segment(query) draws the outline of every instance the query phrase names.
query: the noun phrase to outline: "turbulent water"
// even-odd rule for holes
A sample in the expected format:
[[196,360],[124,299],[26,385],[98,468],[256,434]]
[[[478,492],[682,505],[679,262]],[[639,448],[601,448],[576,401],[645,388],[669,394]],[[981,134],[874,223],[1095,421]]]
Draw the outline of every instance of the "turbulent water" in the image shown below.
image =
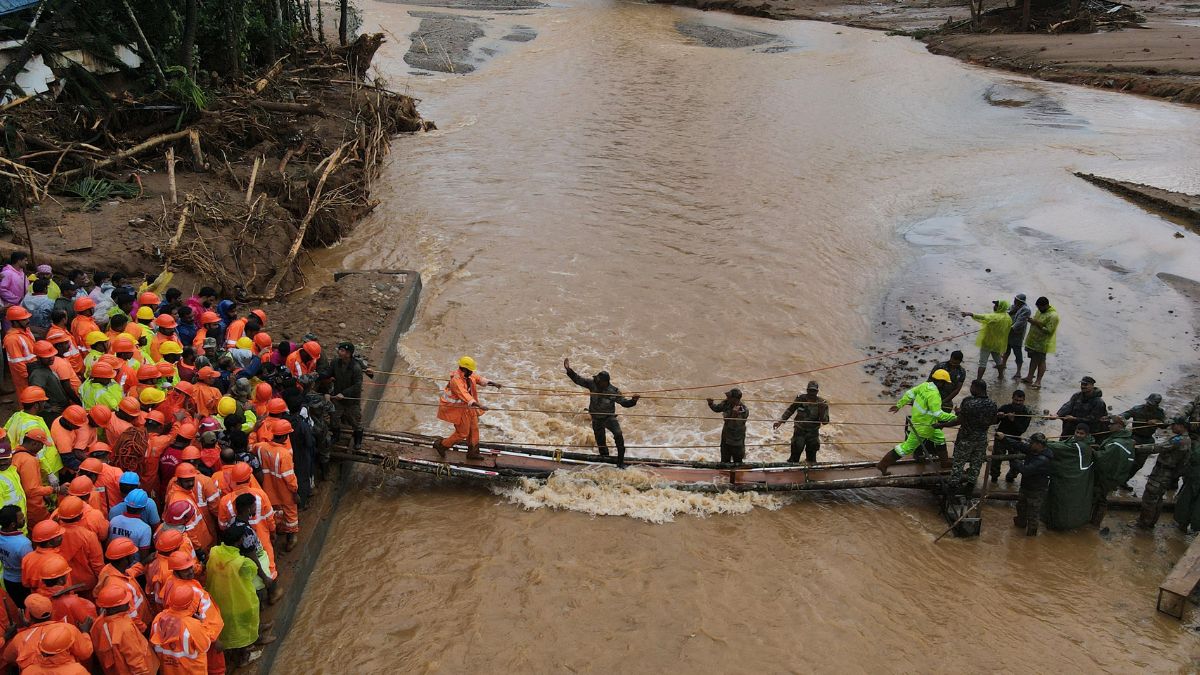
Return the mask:
[[[1196,276],[1198,237],[1071,176],[1079,170],[1191,192],[1200,191],[1200,112],[1136,97],[1029,81],[930,55],[913,40],[824,24],[767,21],[658,6],[581,1],[515,12],[439,8],[457,34],[485,36],[446,55],[473,65],[469,75],[412,71],[402,59],[427,7],[369,3],[364,28],[392,34],[379,65],[394,85],[412,91],[441,131],[398,141],[376,192],[384,203],[348,240],[318,259],[324,267],[407,267],[421,270],[426,283],[416,324],[398,345],[410,374],[442,379],[461,353],[475,356],[484,375],[506,382],[570,391],[561,360],[589,373],[605,367],[627,391],[719,383],[855,361],[872,346],[891,348],[895,327],[928,325],[934,338],[972,328],[956,314],[1017,292],[1050,295],[1064,316],[1059,351],[1033,407],[1057,409],[1085,370],[1098,378],[1110,404],[1121,411],[1154,390],[1168,392],[1195,354],[1194,309],[1156,275]],[[1109,515],[1110,535],[1085,530],[1026,539],[1009,528],[1010,508],[988,506],[980,540],[931,542],[945,524],[921,494],[886,491],[779,499],[765,495],[694,495],[610,472],[495,488],[368,474],[344,501],[276,672],[684,672],[929,670],[1166,671],[1200,667],[1196,634],[1154,612],[1157,585],[1188,543],[1166,525],[1153,535],[1133,533],[1128,512]],[[902,431],[883,408],[878,380],[853,366],[818,373],[823,394],[835,402],[823,460],[877,457]],[[643,400],[623,421],[634,454],[714,458],[718,426],[702,399]],[[485,415],[484,437],[567,447],[591,442],[585,417],[523,412]],[[401,379],[373,395],[390,400],[376,426],[432,432],[446,428],[433,417],[434,382]],[[752,421],[776,417],[808,375],[745,385]],[[497,394],[487,399],[499,407],[579,412],[585,398]],[[782,460],[788,434],[751,421],[749,459]],[[715,388],[671,394],[697,399],[721,394]],[[975,363],[970,337],[954,343]]]

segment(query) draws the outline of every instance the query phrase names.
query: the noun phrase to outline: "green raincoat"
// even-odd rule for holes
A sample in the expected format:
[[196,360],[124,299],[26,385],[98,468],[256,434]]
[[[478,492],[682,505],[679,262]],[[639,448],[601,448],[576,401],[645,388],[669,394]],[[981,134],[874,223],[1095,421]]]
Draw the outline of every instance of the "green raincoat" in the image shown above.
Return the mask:
[[1176,498],[1176,503],[1174,513],[1174,520],[1182,527],[1189,527],[1194,531],[1200,531],[1200,444],[1193,443],[1191,451],[1183,472],[1183,486]]
[[1129,479],[1134,460],[1134,449],[1135,442],[1131,431],[1123,429],[1109,435],[1095,455],[1095,477],[1096,489],[1106,494],[1116,489],[1122,485]]
[[997,311],[983,314],[972,314],[971,318],[983,325],[976,339],[976,345],[990,352],[1002,354],[1007,350],[1009,334],[1012,326],[1012,318],[1008,313],[1009,305],[1007,301],[1002,300],[997,302]]
[[216,545],[210,551],[206,569],[205,586],[220,610],[225,623],[219,638],[225,649],[236,649],[251,645],[258,640],[259,633],[259,601],[254,588],[254,581],[258,573],[258,567],[253,561],[241,555],[237,548],[225,545]]
[[1059,324],[1059,315],[1054,307],[1050,305],[1045,312],[1038,311],[1032,318],[1042,323],[1042,328],[1030,323],[1025,343],[1026,348],[1048,354],[1056,352],[1056,337]]
[[1049,488],[1043,504],[1042,519],[1050,529],[1061,530],[1074,529],[1090,522],[1093,505],[1093,476],[1094,454],[1091,448],[1094,439],[1089,435],[1083,442],[1072,439],[1065,442],[1052,442],[1047,445],[1053,451],[1053,460],[1051,464]]

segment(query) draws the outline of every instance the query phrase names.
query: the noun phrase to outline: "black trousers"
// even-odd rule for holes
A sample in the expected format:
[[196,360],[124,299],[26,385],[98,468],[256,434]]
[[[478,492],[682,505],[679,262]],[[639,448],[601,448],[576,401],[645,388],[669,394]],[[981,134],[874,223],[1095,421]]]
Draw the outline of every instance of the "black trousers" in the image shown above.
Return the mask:
[[736,443],[728,443],[722,439],[720,446],[720,460],[723,464],[732,462],[741,463],[744,461],[745,453],[745,445],[744,441]]
[[618,465],[624,465],[625,446],[623,435],[618,419],[614,416],[592,417],[592,428],[600,455],[609,456],[607,443],[606,432],[611,433],[617,449]]

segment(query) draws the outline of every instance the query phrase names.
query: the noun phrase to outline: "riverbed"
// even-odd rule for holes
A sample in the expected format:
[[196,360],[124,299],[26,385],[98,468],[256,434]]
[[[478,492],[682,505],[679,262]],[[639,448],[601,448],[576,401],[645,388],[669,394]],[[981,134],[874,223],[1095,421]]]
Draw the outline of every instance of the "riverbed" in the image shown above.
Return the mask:
[[[1077,170],[1194,193],[1200,189],[1200,112],[1162,102],[1023,79],[930,55],[915,40],[826,24],[762,20],[642,4],[582,1],[509,10],[368,2],[364,30],[386,29],[392,38],[378,60],[393,86],[413,93],[440,130],[397,143],[375,191],[383,203],[351,237],[316,259],[326,267],[409,267],[421,270],[426,288],[414,327],[398,346],[410,376],[444,379],[460,354],[472,354],[484,375],[511,384],[569,391],[561,359],[587,373],[606,368],[620,388],[636,391],[732,382],[849,363],[918,335],[937,340],[972,329],[958,310],[984,311],[998,297],[1049,295],[1063,316],[1060,350],[1031,406],[1057,410],[1083,374],[1093,374],[1118,412],[1157,390],[1167,394],[1195,356],[1194,307],[1157,275],[1194,277],[1200,237],[1073,177]],[[650,499],[620,480],[502,489],[366,474],[345,500],[276,668],[278,672],[496,671],[1003,670],[1176,670],[1198,654],[1196,634],[1153,611],[1156,586],[1187,543],[1166,524],[1149,536],[1128,529],[1129,513],[1111,513],[1104,537],[1092,529],[1026,539],[1010,527],[1011,509],[988,507],[980,540],[931,542],[945,525],[925,496],[898,490],[777,500],[754,495],[698,496],[665,489]],[[752,420],[775,418],[810,377],[834,404],[821,460],[878,457],[902,434],[877,377],[853,365],[744,385]],[[641,401],[623,423],[632,454],[714,457],[719,422],[702,401],[728,387],[711,387]],[[570,447],[591,442],[584,419],[563,414],[494,412],[482,418],[485,438]],[[385,391],[382,426],[432,432],[446,429],[433,416],[434,380],[401,378]],[[488,395],[496,407],[578,412],[584,399],[520,390]],[[750,426],[748,460],[782,460],[788,435],[757,421]],[[912,381],[953,347],[975,353],[969,336],[912,356]],[[1007,400],[1012,384],[988,373],[994,399]],[[416,44],[443,59],[405,57]],[[656,419],[635,413],[707,417]]]

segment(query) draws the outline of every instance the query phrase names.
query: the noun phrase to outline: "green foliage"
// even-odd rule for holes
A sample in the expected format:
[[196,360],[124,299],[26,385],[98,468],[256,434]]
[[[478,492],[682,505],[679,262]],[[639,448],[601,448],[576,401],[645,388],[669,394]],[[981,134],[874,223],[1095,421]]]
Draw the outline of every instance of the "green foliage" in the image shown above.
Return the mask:
[[186,68],[182,66],[170,66],[164,71],[168,77],[166,92],[171,99],[195,111],[205,110],[209,101],[207,93],[189,76]]
[[67,194],[76,197],[84,201],[82,210],[92,210],[97,208],[101,202],[115,197],[134,198],[141,192],[137,184],[86,177],[68,186],[63,190]]

